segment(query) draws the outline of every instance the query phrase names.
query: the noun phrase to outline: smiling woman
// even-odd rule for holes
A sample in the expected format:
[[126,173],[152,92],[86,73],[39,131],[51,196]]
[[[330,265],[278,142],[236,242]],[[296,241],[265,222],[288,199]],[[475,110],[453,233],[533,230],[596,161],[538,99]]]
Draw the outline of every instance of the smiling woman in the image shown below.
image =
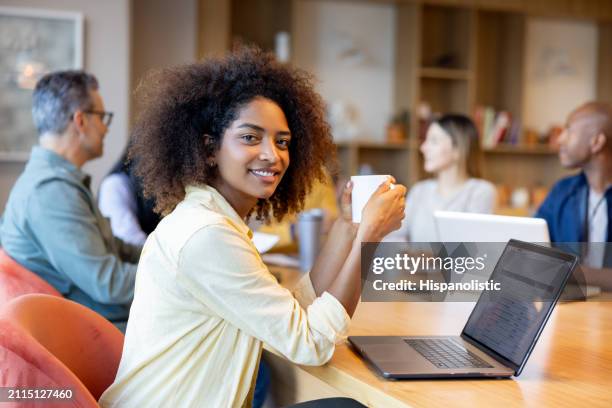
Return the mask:
[[256,206],[258,200],[267,200],[272,196],[288,168],[289,164],[289,151],[291,136],[285,115],[279,106],[273,101],[267,98],[257,97],[244,106],[240,111],[238,118],[228,127],[223,136],[223,143],[212,159],[217,166],[219,176],[211,183],[230,203],[242,217],[246,217],[252,208]]
[[[231,136],[239,135],[241,143],[258,143],[268,137],[285,139],[292,162],[284,177],[278,177],[278,185],[273,196],[260,198],[253,210],[259,218],[266,218],[271,214],[278,219],[290,212],[298,212],[314,180],[325,181],[324,165],[334,166],[335,152],[321,97],[312,90],[310,75],[303,71],[292,69],[275,61],[273,56],[254,49],[244,49],[221,59],[212,59],[199,63],[158,71],[145,80],[139,90],[143,103],[143,112],[134,131],[131,156],[139,158],[136,171],[143,179],[145,191],[156,198],[156,209],[167,214],[185,197],[185,186],[192,184],[210,184],[219,173],[218,160],[213,156],[224,153],[219,151],[226,132],[232,132],[228,141],[234,146],[238,140]],[[269,128],[245,121],[234,122],[241,111],[250,117],[261,112],[266,114],[273,127]],[[270,135],[268,132],[288,132]],[[223,151],[233,150],[229,145]]]
[[[276,61],[272,56],[253,49],[243,49],[225,57],[158,72],[144,84],[145,110],[135,130],[131,154],[147,194],[156,200],[156,209],[168,214],[148,237],[140,260],[121,362],[115,381],[100,399],[101,406],[183,406],[232,407],[249,406],[257,392],[257,369],[264,342],[289,360],[301,364],[320,365],[331,359],[336,342],[343,339],[360,295],[360,243],[377,241],[402,223],[405,187],[390,188],[391,179],[381,185],[364,208],[360,225],[351,224],[350,185],[343,194],[343,215],[337,219],[311,273],[305,275],[292,294],[280,286],[265,265],[251,240],[252,234],[245,222],[252,214],[263,220],[271,216],[277,219],[300,210],[314,180],[326,177],[324,166],[334,150],[321,99],[314,91],[308,75]],[[354,401],[344,399],[317,403],[309,406],[362,406]]]

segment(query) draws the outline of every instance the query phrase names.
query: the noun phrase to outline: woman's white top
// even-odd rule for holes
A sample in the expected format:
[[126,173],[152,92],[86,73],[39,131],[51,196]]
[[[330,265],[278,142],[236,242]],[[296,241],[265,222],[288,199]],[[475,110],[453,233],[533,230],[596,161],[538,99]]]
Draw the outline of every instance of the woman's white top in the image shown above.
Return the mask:
[[405,215],[401,228],[385,237],[385,241],[391,241],[434,242],[438,241],[434,220],[434,211],[451,211],[477,213],[493,213],[496,201],[496,190],[494,184],[481,179],[469,178],[459,190],[449,197],[444,197],[439,194],[437,180],[429,179],[416,183],[410,190],[406,198]]
[[143,245],[146,240],[147,234],[142,229],[139,223],[136,196],[133,186],[127,174],[121,173],[113,173],[104,178],[100,186],[98,200],[98,205],[101,212],[105,217],[109,218],[113,235],[128,243],[136,245]]

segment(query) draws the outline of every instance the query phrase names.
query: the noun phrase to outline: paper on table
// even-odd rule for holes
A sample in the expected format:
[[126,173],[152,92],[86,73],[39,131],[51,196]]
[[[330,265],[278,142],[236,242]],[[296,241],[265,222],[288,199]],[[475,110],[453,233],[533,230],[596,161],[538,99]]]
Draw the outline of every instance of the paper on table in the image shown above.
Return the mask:
[[279,241],[280,237],[276,235],[259,232],[254,232],[252,240],[254,244],[258,250],[260,254],[262,254],[268,251]]
[[299,268],[299,259],[285,254],[275,253],[270,254],[266,254],[262,256],[262,260],[267,264],[271,264],[284,267]]

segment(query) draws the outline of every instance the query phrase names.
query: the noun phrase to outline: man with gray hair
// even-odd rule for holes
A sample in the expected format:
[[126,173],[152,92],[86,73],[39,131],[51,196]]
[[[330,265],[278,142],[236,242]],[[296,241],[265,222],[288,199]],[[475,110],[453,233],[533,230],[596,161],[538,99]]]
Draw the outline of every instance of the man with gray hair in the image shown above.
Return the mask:
[[103,140],[113,115],[105,110],[103,101],[98,91],[98,81],[93,75],[80,71],[62,71],[47,74],[38,81],[33,94],[33,118],[39,134],[39,145],[33,148],[28,163],[11,191],[0,226],[1,245],[9,256],[47,281],[66,297],[91,308],[104,316],[121,328],[125,325],[133,296],[136,268],[141,248],[126,244],[113,236],[108,221],[101,215],[89,187],[90,177],[80,170],[86,162],[101,156],[103,152]]

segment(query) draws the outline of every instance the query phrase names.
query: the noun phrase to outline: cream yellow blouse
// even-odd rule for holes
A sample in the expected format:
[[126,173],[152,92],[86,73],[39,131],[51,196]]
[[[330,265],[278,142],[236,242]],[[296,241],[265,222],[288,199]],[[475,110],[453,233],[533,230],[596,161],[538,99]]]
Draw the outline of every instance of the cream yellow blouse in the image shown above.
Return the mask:
[[305,275],[293,293],[280,286],[267,269],[250,239],[252,234],[244,222],[224,198],[212,187],[187,187],[185,199],[159,225],[146,241],[137,271],[134,300],[130,312],[122,358],[115,381],[99,400],[102,407],[170,406],[179,407],[237,407],[250,406],[257,368],[263,344],[295,363],[320,366],[331,358],[336,343],[344,339],[350,317],[336,298],[326,292],[316,298],[309,276]]

